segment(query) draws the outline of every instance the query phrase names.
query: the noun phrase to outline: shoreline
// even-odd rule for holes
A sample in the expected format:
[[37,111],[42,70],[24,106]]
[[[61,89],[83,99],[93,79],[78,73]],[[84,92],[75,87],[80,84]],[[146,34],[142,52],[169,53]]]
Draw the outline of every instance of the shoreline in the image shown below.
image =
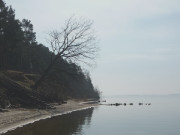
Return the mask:
[[0,135],[3,134],[7,133],[9,131],[15,130],[16,128],[25,126],[25,125],[33,123],[41,120],[50,118],[70,113],[76,111],[84,110],[90,108],[97,106],[99,104],[84,104],[80,101],[72,100],[68,100],[67,104],[57,105],[55,105],[56,109],[38,110],[40,109],[26,109],[22,108],[14,109],[9,109],[9,112],[6,112],[0,113]]

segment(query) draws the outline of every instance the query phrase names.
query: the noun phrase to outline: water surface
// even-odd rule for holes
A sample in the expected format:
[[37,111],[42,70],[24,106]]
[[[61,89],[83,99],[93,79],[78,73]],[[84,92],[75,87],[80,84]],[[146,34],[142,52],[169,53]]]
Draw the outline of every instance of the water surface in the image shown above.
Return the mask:
[[[107,100],[106,104],[113,103],[133,103],[133,105],[119,106],[110,106],[102,105],[98,107],[76,112],[69,114],[60,116],[45,120],[40,121],[33,124],[29,124],[22,128],[19,128],[15,130],[5,134],[6,135],[111,135],[171,135],[180,135],[180,95],[167,95],[165,96],[117,96],[107,97],[106,100]],[[137,105],[139,102],[144,103],[142,106]],[[145,105],[145,103],[151,103],[151,105]]]

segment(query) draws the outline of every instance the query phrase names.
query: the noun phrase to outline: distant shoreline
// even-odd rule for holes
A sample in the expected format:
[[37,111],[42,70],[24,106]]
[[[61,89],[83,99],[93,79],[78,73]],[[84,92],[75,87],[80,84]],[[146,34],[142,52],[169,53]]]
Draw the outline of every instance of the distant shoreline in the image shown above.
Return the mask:
[[68,104],[59,105],[55,105],[56,109],[38,110],[40,109],[25,109],[21,108],[15,109],[10,109],[9,112],[1,112],[0,115],[0,134],[3,134],[7,132],[15,129],[19,127],[23,127],[23,126],[28,124],[33,123],[40,120],[49,118],[69,113],[80,110],[82,110],[97,106],[97,104],[82,104],[82,102],[80,101],[70,100],[66,103]]

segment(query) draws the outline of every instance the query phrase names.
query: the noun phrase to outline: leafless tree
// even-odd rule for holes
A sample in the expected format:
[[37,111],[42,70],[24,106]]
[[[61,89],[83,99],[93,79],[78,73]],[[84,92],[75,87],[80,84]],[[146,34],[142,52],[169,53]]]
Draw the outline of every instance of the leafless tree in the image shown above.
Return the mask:
[[69,61],[77,63],[78,62],[82,62],[87,63],[87,59],[90,60],[94,60],[98,51],[97,42],[92,26],[93,22],[90,20],[88,20],[81,18],[70,17],[65,23],[65,26],[59,31],[54,31],[50,32],[49,37],[51,38],[47,41],[50,43],[52,51],[55,56],[56,57],[52,57],[51,62],[48,67],[41,76],[39,80],[35,83],[34,88],[37,88],[40,83],[42,82],[49,72],[53,66],[59,59],[63,59]]

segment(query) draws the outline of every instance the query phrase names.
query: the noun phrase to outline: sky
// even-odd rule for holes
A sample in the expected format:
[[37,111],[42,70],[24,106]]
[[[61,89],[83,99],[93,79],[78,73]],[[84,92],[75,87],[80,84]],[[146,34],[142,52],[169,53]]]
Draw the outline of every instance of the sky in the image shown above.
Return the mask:
[[96,68],[90,68],[91,76],[93,83],[99,90],[103,92],[103,95],[118,95],[135,94],[139,95],[146,94],[173,94],[180,93],[180,15],[180,0],[27,0],[5,0],[6,3],[14,8],[16,13],[16,18],[21,19],[25,18],[31,20],[37,35],[37,41],[48,46],[46,42],[47,33],[52,30],[57,30],[62,27],[66,19],[73,15],[77,17],[85,17],[94,21],[93,26],[99,41],[100,52],[96,60]]

